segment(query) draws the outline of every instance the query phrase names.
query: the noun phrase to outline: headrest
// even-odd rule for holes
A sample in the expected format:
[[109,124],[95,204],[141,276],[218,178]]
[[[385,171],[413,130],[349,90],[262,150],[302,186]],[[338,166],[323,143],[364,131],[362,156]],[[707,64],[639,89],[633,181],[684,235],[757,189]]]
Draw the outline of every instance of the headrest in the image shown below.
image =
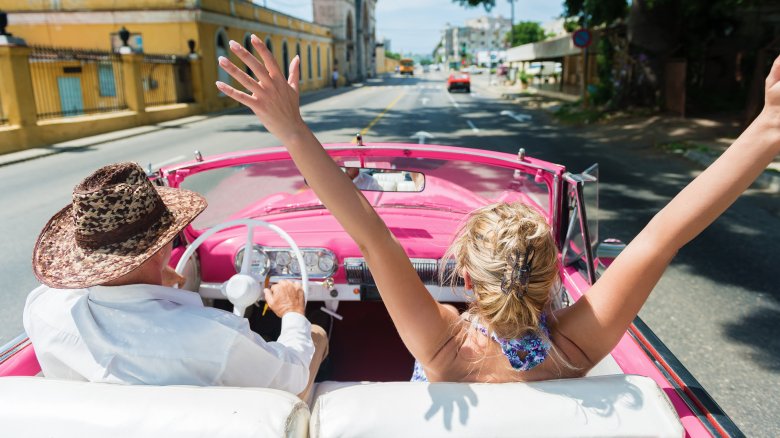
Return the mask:
[[133,437],[272,437],[307,437],[309,413],[307,406],[294,395],[279,390],[251,388],[122,385],[58,380],[36,377],[1,377],[0,382],[0,421],[3,437],[90,437],[101,436],[114,438]]
[[399,382],[345,385],[321,383],[311,419],[310,434],[311,438],[350,437],[472,437],[476,436],[507,437],[529,436],[586,437],[682,437],[684,432],[677,415],[663,391],[650,378],[628,375],[614,375],[528,383],[479,384]]

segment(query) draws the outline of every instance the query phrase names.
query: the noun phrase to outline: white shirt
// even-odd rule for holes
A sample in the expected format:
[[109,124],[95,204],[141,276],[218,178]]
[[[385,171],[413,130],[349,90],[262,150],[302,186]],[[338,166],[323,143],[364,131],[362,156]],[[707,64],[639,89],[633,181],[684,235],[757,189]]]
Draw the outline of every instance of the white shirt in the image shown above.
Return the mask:
[[382,187],[376,180],[376,179],[364,172],[360,172],[353,180],[353,182],[359,190],[378,191],[383,191]]
[[30,292],[24,309],[23,322],[45,377],[128,384],[269,387],[299,393],[308,384],[309,367],[314,351],[310,323],[303,315],[291,312],[283,316],[281,334],[276,342],[267,342],[250,330],[248,320],[228,312],[204,306],[198,293],[159,286],[140,284],[114,287],[97,286],[85,289],[63,290],[41,286]]

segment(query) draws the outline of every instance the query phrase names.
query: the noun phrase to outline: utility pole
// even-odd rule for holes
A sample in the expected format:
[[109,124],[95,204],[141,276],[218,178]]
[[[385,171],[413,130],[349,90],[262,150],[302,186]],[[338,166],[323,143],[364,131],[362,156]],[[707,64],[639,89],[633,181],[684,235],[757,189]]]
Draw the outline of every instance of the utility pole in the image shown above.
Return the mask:
[[510,30],[510,47],[514,47],[515,45],[514,29],[515,17],[514,0],[507,0],[510,4],[511,9]]

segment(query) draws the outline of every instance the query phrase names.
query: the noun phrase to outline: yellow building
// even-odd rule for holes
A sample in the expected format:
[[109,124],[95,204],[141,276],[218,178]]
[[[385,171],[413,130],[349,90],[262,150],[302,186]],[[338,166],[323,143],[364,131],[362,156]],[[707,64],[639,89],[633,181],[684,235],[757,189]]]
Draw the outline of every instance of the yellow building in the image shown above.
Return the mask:
[[[218,79],[229,80],[217,65],[216,58],[222,55],[233,57],[228,48],[228,41],[234,40],[249,48],[249,36],[253,33],[262,38],[271,49],[280,65],[288,65],[297,53],[301,56],[301,91],[307,91],[329,85],[333,42],[330,29],[271,10],[243,0],[137,0],[122,2],[111,0],[40,0],[34,1],[0,0],[0,9],[10,14],[8,30],[31,45],[107,50],[117,49],[120,43],[118,31],[124,26],[130,33],[130,46],[145,53],[186,55],[190,52],[187,41],[195,41],[195,52],[201,57],[202,79],[204,84],[212,84]],[[204,104],[207,111],[233,104],[222,97],[214,87],[206,86],[204,90]]]

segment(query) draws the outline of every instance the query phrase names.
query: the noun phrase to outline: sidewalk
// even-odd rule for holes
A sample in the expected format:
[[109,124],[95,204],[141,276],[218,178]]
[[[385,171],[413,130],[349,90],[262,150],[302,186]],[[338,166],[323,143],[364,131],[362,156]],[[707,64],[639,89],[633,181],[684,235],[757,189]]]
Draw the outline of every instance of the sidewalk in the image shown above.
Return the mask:
[[[704,167],[708,166],[714,161],[733,143],[744,128],[738,116],[721,116],[709,118],[684,118],[659,114],[652,114],[645,116],[618,113],[591,124],[580,125],[582,135],[592,141],[607,142],[636,148],[655,147],[673,154],[681,155]],[[547,112],[552,120],[556,120],[554,113],[571,99],[564,99],[545,90],[521,90],[519,86],[510,86],[484,83],[477,87],[480,91],[493,97],[509,100],[527,109],[540,110]],[[780,193],[780,157],[776,157],[774,161],[756,181],[753,186],[771,193]]]
[[[0,167],[12,164],[44,157],[68,151],[77,150],[110,142],[170,128],[197,122],[213,117],[245,111],[245,107],[240,106],[220,111],[187,117],[154,124],[135,127],[62,142],[54,144],[0,155]],[[347,86],[336,88],[326,87],[301,94],[301,105],[314,101],[331,97],[349,91],[354,87],[362,87],[364,83],[358,82]]]

